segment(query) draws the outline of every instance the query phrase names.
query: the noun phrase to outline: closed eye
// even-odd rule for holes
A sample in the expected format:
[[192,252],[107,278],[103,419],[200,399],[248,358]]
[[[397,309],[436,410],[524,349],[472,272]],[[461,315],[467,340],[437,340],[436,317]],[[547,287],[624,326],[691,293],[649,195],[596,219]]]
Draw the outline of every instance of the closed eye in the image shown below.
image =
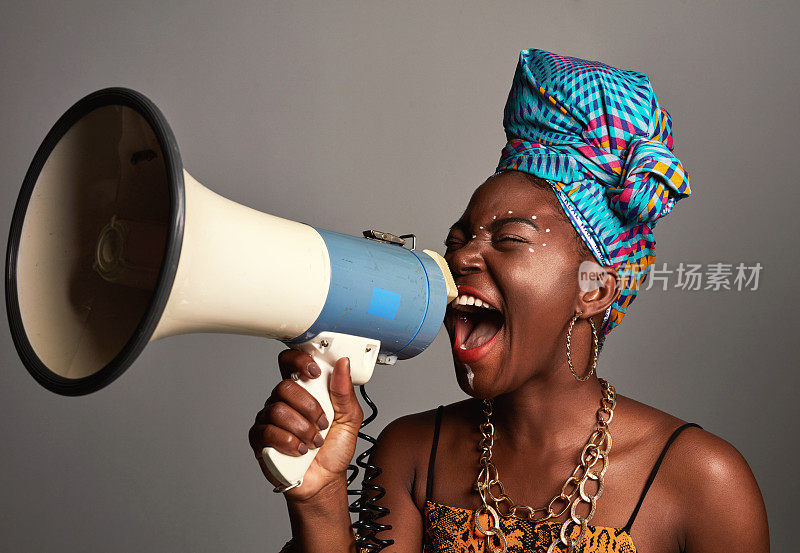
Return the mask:
[[500,242],[510,241],[513,242],[526,242],[528,241],[524,239],[519,237],[513,236],[504,236],[499,238],[495,241]]

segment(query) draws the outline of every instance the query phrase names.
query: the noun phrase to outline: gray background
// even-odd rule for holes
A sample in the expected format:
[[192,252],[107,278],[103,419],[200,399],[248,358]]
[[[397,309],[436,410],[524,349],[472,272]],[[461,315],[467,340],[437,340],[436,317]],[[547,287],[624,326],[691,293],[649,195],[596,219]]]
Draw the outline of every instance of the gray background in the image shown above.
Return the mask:
[[[537,47],[646,72],[674,121],[677,153],[691,174],[693,192],[658,227],[658,263],[760,263],[764,266],[757,291],[643,291],[620,327],[609,338],[598,370],[623,393],[701,425],[734,444],[749,460],[768,505],[773,551],[790,551],[796,502],[797,415],[796,301],[798,188],[795,174],[798,116],[798,3],[687,1],[677,2],[378,2],[313,4],[304,2],[6,2],[0,20],[1,227],[7,229],[20,183],[36,148],[57,117],[79,97],[104,86],[122,85],[143,91],[164,111],[178,139],[186,167],[200,181],[226,197],[269,213],[356,235],[364,228],[417,233],[419,245],[440,250],[448,226],[461,212],[473,188],[493,171],[503,141],[501,114],[520,48]],[[83,398],[60,398],[37,386],[18,360],[3,318],[0,382],[0,549],[11,551],[238,551],[277,551],[289,534],[283,500],[263,480],[245,438],[254,415],[277,380],[278,342],[233,335],[187,335],[151,344],[124,377],[100,392]],[[381,410],[373,435],[395,417],[461,399],[444,332],[424,354],[391,368],[379,368],[369,387]]]

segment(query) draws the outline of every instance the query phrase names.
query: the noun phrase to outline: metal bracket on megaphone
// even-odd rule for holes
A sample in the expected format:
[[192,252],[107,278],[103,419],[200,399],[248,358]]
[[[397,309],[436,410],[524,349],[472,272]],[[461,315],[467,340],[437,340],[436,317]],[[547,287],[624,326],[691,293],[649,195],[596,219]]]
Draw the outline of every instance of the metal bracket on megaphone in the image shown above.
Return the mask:
[[403,247],[405,246],[405,239],[411,238],[412,242],[410,250],[415,250],[415,244],[416,236],[413,234],[407,234],[398,236],[393,234],[375,230],[373,229],[363,230],[363,235],[365,238],[378,241],[396,245]]
[[[334,421],[334,413],[329,390],[330,380],[334,365],[339,358],[349,357],[351,377],[354,385],[364,385],[371,377],[380,351],[380,341],[367,338],[332,332],[322,332],[309,341],[290,345],[293,349],[302,351],[310,355],[321,369],[321,375],[313,379],[297,378],[297,383],[311,394],[320,404],[328,421]],[[298,457],[284,454],[271,447],[263,448],[262,456],[267,467],[286,489],[301,485],[304,476],[320,449],[315,448]],[[325,438],[331,426],[319,432]]]

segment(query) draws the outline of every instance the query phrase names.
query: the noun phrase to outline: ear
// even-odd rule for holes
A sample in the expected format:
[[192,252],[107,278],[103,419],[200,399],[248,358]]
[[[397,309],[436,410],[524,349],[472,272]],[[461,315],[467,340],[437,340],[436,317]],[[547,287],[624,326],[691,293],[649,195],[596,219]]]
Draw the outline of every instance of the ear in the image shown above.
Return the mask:
[[579,295],[577,299],[576,310],[581,312],[584,319],[605,311],[619,296],[621,292],[620,285],[620,278],[617,270],[610,266],[602,267],[594,262],[594,267],[581,272]]

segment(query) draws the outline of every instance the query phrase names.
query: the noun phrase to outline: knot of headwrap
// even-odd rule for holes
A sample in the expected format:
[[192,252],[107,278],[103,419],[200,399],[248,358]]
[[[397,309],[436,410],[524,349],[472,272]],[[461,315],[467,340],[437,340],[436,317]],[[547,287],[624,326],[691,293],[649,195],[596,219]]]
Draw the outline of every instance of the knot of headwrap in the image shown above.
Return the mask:
[[[622,178],[616,183],[610,182],[606,191],[612,209],[625,221],[648,223],[653,229],[658,219],[670,212],[678,198],[689,195],[688,180],[680,162],[661,141],[636,138],[631,143]],[[674,183],[676,181],[685,185],[682,190]]]
[[512,169],[530,173],[549,182],[574,227],[601,264],[614,266],[621,274],[621,294],[605,314],[602,331],[607,334],[621,321],[655,260],[655,241],[652,232],[659,218],[669,213],[677,201],[690,195],[689,179],[679,160],[673,155],[672,126],[668,112],[660,107],[646,75],[634,71],[617,69],[602,63],[561,56],[540,50],[522,50],[504,113],[504,125],[508,142],[502,151],[497,171]]

